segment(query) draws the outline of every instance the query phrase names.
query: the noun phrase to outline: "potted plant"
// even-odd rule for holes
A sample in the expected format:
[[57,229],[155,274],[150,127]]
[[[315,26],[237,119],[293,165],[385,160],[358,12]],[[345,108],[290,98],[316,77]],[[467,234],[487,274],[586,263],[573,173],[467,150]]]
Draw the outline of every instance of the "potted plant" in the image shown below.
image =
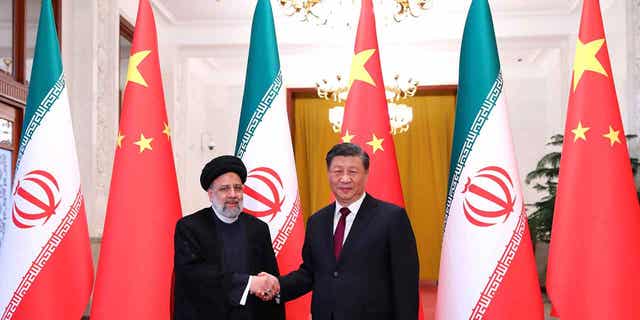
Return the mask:
[[[543,193],[541,198],[537,201],[526,205],[528,208],[528,219],[531,236],[536,256],[536,262],[539,273],[539,278],[543,291],[546,274],[546,268],[548,253],[548,246],[550,241],[559,172],[561,153],[561,148],[563,141],[563,135],[557,134],[551,137],[547,145],[554,147],[554,151],[546,154],[538,161],[535,169],[527,174],[525,179],[525,183],[537,191]],[[640,165],[638,158],[630,158],[633,175],[635,176]],[[628,141],[638,137],[634,134],[630,134],[625,136]],[[637,192],[639,200],[640,198],[640,193]]]
[[[527,205],[532,211],[528,216],[530,229],[533,242],[535,243],[539,241],[548,243],[550,239],[551,225],[553,220],[553,216],[557,187],[561,154],[561,151],[553,151],[546,154],[538,161],[535,169],[527,174],[524,182],[528,185],[533,184],[532,188],[544,195],[537,201]],[[558,134],[551,137],[547,145],[557,147],[561,147],[563,142],[563,135]]]

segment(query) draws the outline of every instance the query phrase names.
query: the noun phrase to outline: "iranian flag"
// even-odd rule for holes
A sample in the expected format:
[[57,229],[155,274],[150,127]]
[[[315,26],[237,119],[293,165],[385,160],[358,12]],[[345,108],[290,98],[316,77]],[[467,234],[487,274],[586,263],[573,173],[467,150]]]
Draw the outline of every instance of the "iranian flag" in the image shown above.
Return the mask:
[[503,79],[497,49],[490,8],[486,0],[474,0],[471,4],[465,26],[461,49],[455,127],[449,178],[449,189],[446,206],[445,227],[441,258],[436,315],[436,319],[445,320],[474,319],[517,319],[522,320],[543,319],[543,309],[521,189],[508,120],[508,114],[503,89]]
[[35,55],[21,137],[11,203],[2,220],[6,222],[4,238],[0,242],[0,320],[14,320],[80,319],[88,301],[92,286],[93,272],[86,218],[68,98],[50,0],[42,1],[42,5],[36,43]]
[[[245,86],[236,145],[236,155],[242,159],[249,171],[244,191],[244,211],[257,217],[268,223],[280,273],[285,274],[297,269],[302,262],[301,253],[304,236],[303,220],[286,105],[286,100],[283,93],[283,83],[271,6],[268,0],[259,0],[254,13]],[[287,319],[308,319],[310,312],[310,293],[286,304]]]

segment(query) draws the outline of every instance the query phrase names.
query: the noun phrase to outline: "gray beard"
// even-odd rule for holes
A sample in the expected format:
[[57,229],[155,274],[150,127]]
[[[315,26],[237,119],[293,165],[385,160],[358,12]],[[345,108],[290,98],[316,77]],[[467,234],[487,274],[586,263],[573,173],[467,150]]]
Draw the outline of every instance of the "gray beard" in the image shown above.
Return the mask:
[[237,218],[243,210],[242,203],[240,203],[238,207],[234,208],[229,208],[223,205],[218,204],[215,200],[212,200],[212,205],[216,213],[228,218],[233,219]]

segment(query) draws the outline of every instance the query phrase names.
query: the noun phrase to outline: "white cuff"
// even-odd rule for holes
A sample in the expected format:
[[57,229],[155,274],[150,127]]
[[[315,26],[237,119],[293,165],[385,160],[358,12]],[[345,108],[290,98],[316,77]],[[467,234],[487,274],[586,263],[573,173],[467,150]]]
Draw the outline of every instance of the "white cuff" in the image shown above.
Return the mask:
[[249,278],[247,284],[240,301],[239,304],[244,306],[246,303],[251,283],[253,276],[249,276]]

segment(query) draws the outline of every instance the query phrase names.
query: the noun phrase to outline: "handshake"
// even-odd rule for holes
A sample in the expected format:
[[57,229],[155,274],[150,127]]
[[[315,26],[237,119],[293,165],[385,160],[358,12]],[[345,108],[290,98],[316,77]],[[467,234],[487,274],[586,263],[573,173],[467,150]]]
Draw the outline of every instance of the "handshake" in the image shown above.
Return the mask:
[[275,298],[275,302],[278,303],[280,302],[280,285],[278,279],[269,273],[261,272],[256,276],[252,276],[250,288],[250,293],[254,295],[264,301],[269,301]]

